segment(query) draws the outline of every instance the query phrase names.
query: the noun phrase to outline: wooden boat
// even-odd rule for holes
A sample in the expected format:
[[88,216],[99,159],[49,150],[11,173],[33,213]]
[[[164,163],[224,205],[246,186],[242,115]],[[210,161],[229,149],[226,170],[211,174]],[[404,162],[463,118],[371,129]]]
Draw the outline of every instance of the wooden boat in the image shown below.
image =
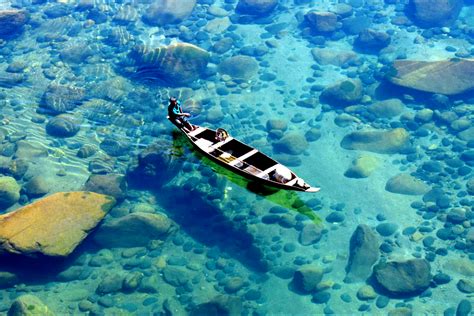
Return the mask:
[[[220,139],[216,138],[217,134],[221,129],[215,130],[200,126],[194,125],[195,130],[189,131],[183,127],[177,126],[172,120],[171,122],[175,125],[183,132],[197,150],[213,161],[223,166],[233,172],[259,184],[281,189],[308,192],[318,192],[320,188],[310,186],[293,172],[283,165],[268,156],[228,135]],[[282,173],[287,174],[282,178]]]

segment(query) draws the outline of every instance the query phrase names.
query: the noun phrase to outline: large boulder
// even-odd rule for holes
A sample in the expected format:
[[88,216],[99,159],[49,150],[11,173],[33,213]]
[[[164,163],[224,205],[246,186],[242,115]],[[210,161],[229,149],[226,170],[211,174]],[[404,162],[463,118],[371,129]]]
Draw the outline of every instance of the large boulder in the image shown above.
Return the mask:
[[28,18],[27,12],[23,10],[11,9],[4,10],[0,10],[0,38],[5,38],[13,35],[21,31],[24,24],[27,22]]
[[321,94],[321,98],[331,104],[338,106],[343,106],[353,104],[358,102],[362,99],[363,95],[363,89],[362,82],[358,79],[346,79],[333,84],[335,85],[330,86],[323,90]]
[[400,60],[394,61],[392,71],[387,75],[387,79],[391,82],[397,85],[421,91],[449,95],[454,95],[466,92],[474,88],[474,79],[474,59],[450,59],[452,60],[432,61],[422,61]]
[[396,129],[385,131],[359,131],[353,132],[345,136],[341,142],[341,146],[346,149],[355,150],[361,150],[384,154],[391,154],[400,152],[407,147],[409,140],[409,134],[404,128],[396,128]]
[[40,254],[48,256],[63,257],[69,255],[102,219],[116,202],[112,197],[94,193],[78,191],[80,192],[56,193],[9,213],[0,216],[0,252],[6,252],[31,256]]
[[142,73],[151,78],[155,78],[174,86],[187,84],[199,78],[204,72],[207,66],[210,56],[208,52],[194,45],[186,43],[177,43],[167,46],[152,48],[140,45],[135,47],[130,56],[135,59],[138,74]]
[[404,261],[393,261],[377,264],[373,270],[374,276],[379,285],[390,294],[396,296],[409,296],[418,294],[428,288],[432,279],[430,263],[424,259],[411,259]]
[[160,25],[175,24],[180,23],[189,17],[194,9],[196,4],[196,0],[154,0],[144,15],[143,18],[146,23],[153,25]]
[[428,192],[430,189],[429,185],[428,185],[421,180],[414,177],[409,174],[403,173],[395,176],[391,178],[387,181],[385,189],[390,192],[395,193],[407,195],[422,195]]
[[379,258],[379,239],[373,230],[368,226],[364,224],[359,224],[350,239],[349,259],[346,268],[346,277],[345,282],[356,282],[360,281],[363,282],[369,278],[372,272],[372,267]]
[[245,14],[259,16],[266,15],[272,12],[278,4],[278,0],[239,0],[236,8],[237,12]]
[[20,186],[13,177],[3,176],[0,179],[0,208],[6,209],[14,204],[19,200],[20,196],[20,191],[21,187]]
[[242,55],[238,55],[226,59],[222,61],[219,65],[218,69],[219,73],[227,75],[234,79],[241,80],[245,81],[250,79],[257,74],[259,67],[257,62],[254,58],[247,56]]
[[109,248],[120,247],[139,247],[146,246],[150,240],[159,240],[165,238],[171,230],[173,222],[165,215],[160,213],[155,214],[151,213],[136,212],[111,221],[102,225],[94,236],[94,241],[101,246]]
[[409,8],[413,10],[413,17],[416,23],[424,27],[428,27],[447,26],[453,23],[457,18],[463,5],[463,0],[411,0]]
[[8,311],[8,316],[31,316],[36,315],[51,316],[55,315],[49,308],[49,307],[42,302],[39,298],[33,295],[29,294],[23,294],[15,299],[10,307]]

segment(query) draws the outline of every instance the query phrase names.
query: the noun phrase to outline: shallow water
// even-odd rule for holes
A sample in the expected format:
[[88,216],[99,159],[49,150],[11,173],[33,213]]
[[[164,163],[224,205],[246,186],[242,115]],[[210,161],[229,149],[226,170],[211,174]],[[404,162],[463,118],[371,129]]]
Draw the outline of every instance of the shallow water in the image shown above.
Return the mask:
[[[14,178],[21,188],[20,196],[2,210],[8,213],[52,193],[84,190],[91,175],[124,175],[129,188],[121,190],[117,205],[69,257],[62,259],[4,256],[0,262],[0,312],[6,313],[18,297],[29,293],[39,298],[54,314],[199,314],[288,315],[395,313],[465,315],[471,313],[474,240],[472,198],[474,187],[472,176],[474,137],[472,124],[474,101],[472,89],[447,95],[389,82],[394,60],[437,61],[474,58],[473,3],[469,1],[453,10],[433,0],[438,12],[448,9],[447,17],[423,17],[424,6],[415,8],[402,1],[342,1],[281,0],[266,13],[241,7],[255,1],[219,0],[192,0],[118,1],[46,1],[0,1],[0,29],[14,22],[1,20],[2,10],[23,10],[29,14],[23,25],[0,32],[1,173]],[[222,129],[287,165],[310,184],[321,188],[320,193],[262,192],[198,154],[166,119],[167,100],[175,95],[193,115],[191,123]],[[106,246],[100,239],[102,227],[129,215],[145,213],[168,217],[173,227],[160,238],[125,247]],[[361,256],[376,256],[378,260],[365,264],[370,273],[355,281],[348,279],[351,237],[360,223],[366,225],[377,244]],[[395,273],[381,281],[372,272],[372,265],[416,259],[427,261],[431,271],[409,272],[400,291],[386,287],[404,278]],[[157,163],[135,173],[142,153],[156,143]],[[474,72],[458,70],[458,77],[467,76],[458,86],[442,76],[435,77],[451,89],[474,82]],[[365,133],[390,131],[402,127],[406,134],[391,137]],[[360,45],[359,34],[369,28],[379,33]],[[104,182],[98,193],[117,192],[114,183]],[[29,181],[40,177],[39,194],[33,194]],[[311,11],[331,13],[319,18],[319,24],[311,21]],[[412,175],[411,179],[389,184],[399,174]],[[357,177],[349,170],[358,158]],[[148,232],[138,229],[129,235],[146,236]],[[17,277],[13,283],[2,272],[14,273]],[[335,93],[327,92],[344,80]],[[298,278],[303,274],[307,278],[302,286]],[[182,42],[196,46],[187,51]],[[352,141],[347,148],[345,140],[350,134]],[[360,92],[352,87],[360,81]]]

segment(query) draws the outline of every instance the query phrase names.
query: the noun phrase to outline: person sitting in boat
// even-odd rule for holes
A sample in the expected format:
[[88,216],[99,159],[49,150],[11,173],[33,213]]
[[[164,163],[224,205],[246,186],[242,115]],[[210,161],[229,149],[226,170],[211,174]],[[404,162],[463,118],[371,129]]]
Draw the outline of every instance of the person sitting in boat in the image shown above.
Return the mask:
[[216,134],[215,139],[219,142],[224,141],[229,135],[227,131],[221,128],[219,128],[216,130]]
[[180,128],[184,128],[189,132],[195,129],[195,127],[184,118],[189,117],[191,117],[190,113],[186,113],[182,110],[180,101],[174,97],[169,98],[168,113],[169,118],[174,124]]

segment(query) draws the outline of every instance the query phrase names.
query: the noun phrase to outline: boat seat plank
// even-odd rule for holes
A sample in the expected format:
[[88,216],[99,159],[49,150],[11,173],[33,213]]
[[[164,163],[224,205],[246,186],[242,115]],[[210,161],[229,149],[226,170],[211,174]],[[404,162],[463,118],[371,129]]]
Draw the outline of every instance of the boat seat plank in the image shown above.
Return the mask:
[[241,156],[237,157],[236,158],[235,160],[229,163],[229,165],[233,166],[237,164],[238,162],[242,162],[245,159],[253,155],[259,151],[256,149],[254,149]]
[[257,177],[258,177],[262,178],[265,175],[276,169],[279,164],[276,164],[271,167],[270,167],[258,174],[257,173]]
[[211,146],[213,143],[205,139],[202,138],[195,141],[195,143],[196,145],[206,152],[209,152],[213,150],[213,148]]
[[198,128],[187,134],[189,135],[193,137],[194,137],[198,134],[204,131],[206,129],[202,127],[198,127]]
[[211,147],[214,149],[216,149],[225,144],[233,139],[232,137],[227,137],[226,139],[220,142],[216,143]]

